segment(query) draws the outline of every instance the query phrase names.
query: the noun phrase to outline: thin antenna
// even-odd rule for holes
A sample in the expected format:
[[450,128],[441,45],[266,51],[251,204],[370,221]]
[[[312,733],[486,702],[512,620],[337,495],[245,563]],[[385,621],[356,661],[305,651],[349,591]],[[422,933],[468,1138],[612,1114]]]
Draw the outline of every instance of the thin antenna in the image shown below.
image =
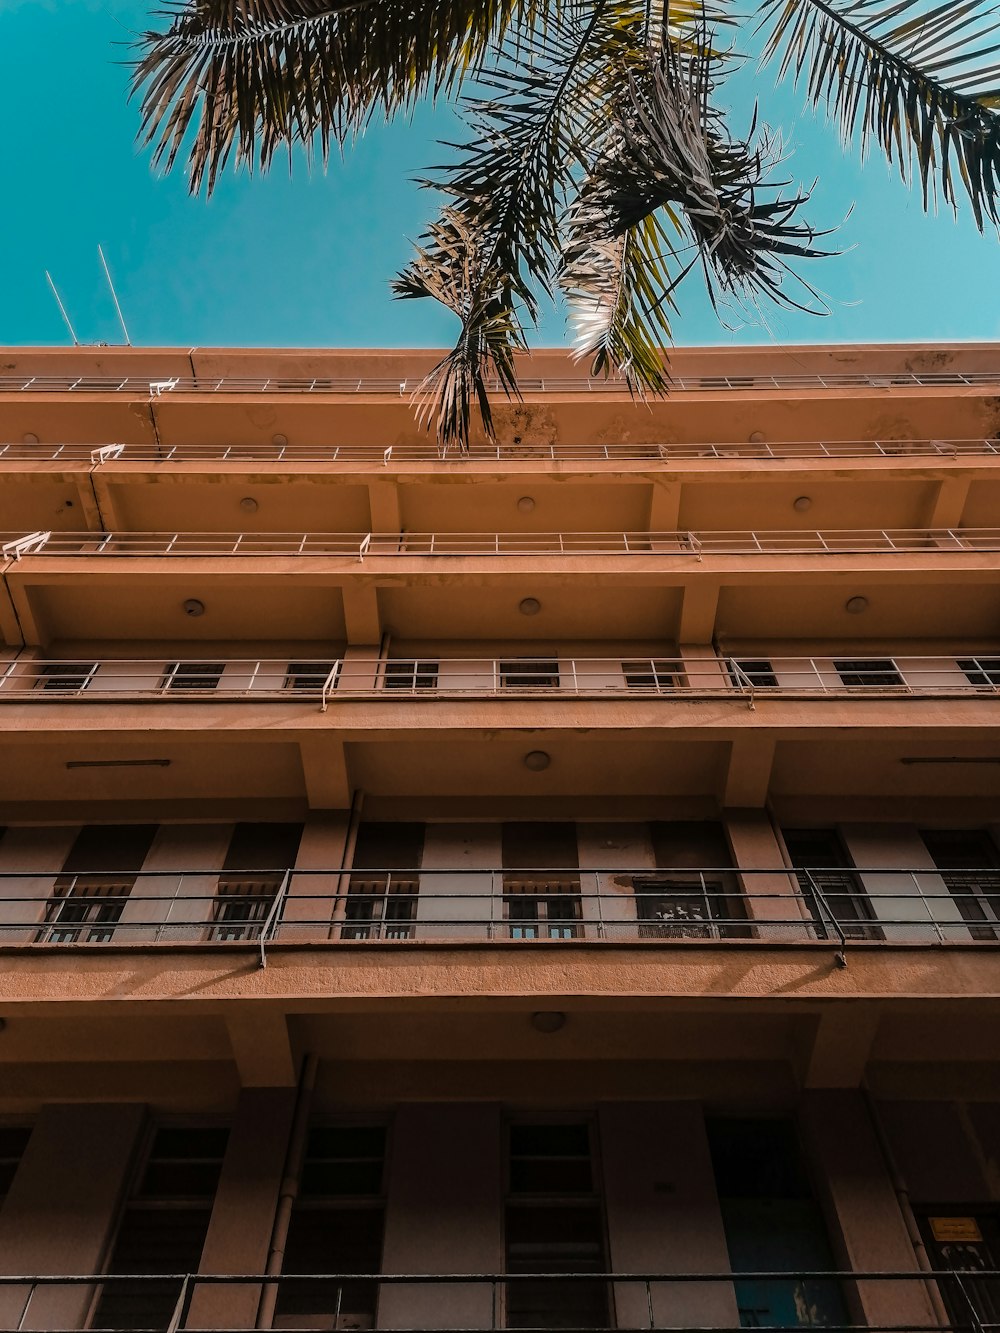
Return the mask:
[[71,336],[75,346],[79,346],[80,344],[72,324],[49,272],[46,269],[45,276],[58,306],[63,319]]
[[111,276],[102,246],[99,243],[98,250],[110,291],[112,295],[119,321],[121,325],[125,338],[126,345],[131,346],[131,342]]

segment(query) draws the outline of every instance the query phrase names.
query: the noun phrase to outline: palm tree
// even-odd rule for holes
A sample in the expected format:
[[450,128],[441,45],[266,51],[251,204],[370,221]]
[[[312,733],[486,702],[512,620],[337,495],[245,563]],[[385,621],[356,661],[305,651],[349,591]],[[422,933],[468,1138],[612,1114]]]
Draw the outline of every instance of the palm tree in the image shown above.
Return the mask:
[[[735,0],[169,0],[163,28],[143,34],[132,85],[141,102],[142,140],[167,170],[185,153],[191,189],[211,191],[227,161],[267,170],[279,149],[300,145],[323,156],[361,131],[372,117],[408,111],[423,97],[459,94],[469,135],[448,164],[423,182],[441,192],[445,203],[393,285],[398,297],[437,299],[459,316],[460,336],[417,393],[421,420],[435,423],[440,441],[467,446],[475,404],[492,434],[489,392],[493,385],[516,398],[515,353],[524,349],[541,292],[563,294],[576,333],[576,351],[597,375],[619,374],[637,394],[669,391],[666,354],[677,283],[694,266],[701,268],[712,296],[814,307],[813,292],[792,266],[825,253],[801,213],[810,195],[774,178],[783,157],[780,138],[754,122],[743,139],[731,131],[716,101],[719,84],[737,61]],[[882,150],[907,182],[918,182],[925,208],[966,198],[979,228],[1000,225],[1000,16],[991,0],[749,0],[764,56],[837,120],[844,140]]]

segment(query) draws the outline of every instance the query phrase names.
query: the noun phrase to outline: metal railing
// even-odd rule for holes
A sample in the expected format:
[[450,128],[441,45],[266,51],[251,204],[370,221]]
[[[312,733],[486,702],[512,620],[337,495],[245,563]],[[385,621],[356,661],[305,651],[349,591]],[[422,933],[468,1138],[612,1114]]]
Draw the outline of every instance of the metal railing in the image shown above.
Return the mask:
[[112,532],[108,533],[48,531],[0,534],[0,554],[11,560],[28,556],[213,557],[297,556],[347,558],[360,561],[384,557],[590,556],[594,555],[661,556],[775,555],[934,554],[1000,551],[1000,527],[901,529],[781,530],[476,533],[451,532],[345,533]]
[[153,946],[251,947],[264,966],[270,945],[439,944],[555,944],[752,947],[786,945],[832,948],[842,964],[846,950],[860,945],[991,946],[1000,942],[1000,869],[732,868],[503,869],[483,866],[457,870],[422,869],[265,869],[233,873],[196,867],[180,871],[0,873],[0,944],[6,947]]
[[362,699],[389,702],[477,699],[556,701],[568,699],[726,699],[755,708],[764,699],[985,699],[1000,695],[1000,655],[919,656],[742,657],[622,657],[336,658],[309,661],[282,659],[216,659],[38,658],[22,654],[0,664],[0,703],[56,704],[71,700],[96,705],[130,699],[201,705],[249,700],[290,705],[318,704],[324,712],[333,703]]
[[[789,1333],[806,1323],[836,1333],[916,1333],[917,1329],[951,1333],[989,1333],[1000,1328],[1000,1270],[982,1269],[941,1269],[924,1272],[800,1270],[716,1272],[664,1271],[631,1272],[591,1270],[496,1273],[148,1274],[34,1275],[0,1276],[0,1302],[5,1330],[79,1328],[81,1318],[91,1330],[132,1328],[159,1331],[272,1328],[291,1330],[388,1327],[408,1333],[418,1329],[474,1328],[496,1333],[503,1329],[590,1329],[597,1333],[692,1333],[738,1333],[748,1327],[769,1327]],[[125,1310],[138,1322],[123,1321]]]
[[502,461],[577,461],[581,462],[721,459],[767,461],[799,459],[895,458],[909,456],[939,458],[1000,455],[1000,440],[988,438],[960,438],[952,439],[884,439],[794,441],[646,442],[575,443],[571,442],[473,443],[466,454],[428,441],[398,443],[387,446],[364,443],[327,444],[286,443],[130,442],[100,446],[77,442],[0,442],[0,462],[67,461],[95,465],[210,461],[228,463],[395,463],[455,461],[466,463]]
[[[423,377],[378,377],[238,376],[138,375],[66,374],[12,375],[0,375],[0,394],[36,393],[49,394],[73,393],[116,394],[145,398],[159,398],[169,394],[228,395],[350,395],[361,394],[407,398],[422,388]],[[1000,384],[1000,372],[916,371],[890,371],[862,373],[836,372],[823,373],[716,375],[671,375],[669,385],[670,393],[739,392],[796,390],[987,387]],[[525,377],[518,380],[521,393],[632,395],[626,380],[568,376]],[[500,381],[489,381],[486,388],[492,392],[504,392]]]

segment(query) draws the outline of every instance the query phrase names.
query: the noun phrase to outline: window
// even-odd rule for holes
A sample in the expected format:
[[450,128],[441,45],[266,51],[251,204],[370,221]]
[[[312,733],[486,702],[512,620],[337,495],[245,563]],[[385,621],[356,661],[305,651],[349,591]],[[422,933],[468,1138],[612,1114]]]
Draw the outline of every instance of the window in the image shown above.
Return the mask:
[[796,1275],[835,1270],[835,1265],[822,1214],[813,1196],[793,1123],[785,1118],[717,1118],[705,1122],[731,1269],[740,1273],[788,1273],[788,1277],[744,1278],[734,1284],[741,1327],[847,1326],[849,1321],[839,1285],[835,1280]]
[[419,870],[422,860],[425,826],[419,823],[373,821],[360,825],[354,851],[353,864],[344,911],[341,938],[358,940],[381,939],[407,939],[413,937],[419,889]]
[[213,690],[218,687],[224,670],[224,663],[210,662],[177,662],[168,664],[160,683],[161,690]]
[[428,660],[402,661],[385,662],[383,682],[386,689],[416,691],[437,689],[438,684],[439,665],[437,661]]
[[505,1257],[507,1274],[567,1273],[579,1275],[576,1281],[513,1280],[506,1283],[506,1326],[510,1328],[606,1329],[610,1324],[607,1284],[585,1276],[605,1269],[604,1218],[593,1159],[591,1126],[587,1121],[511,1123],[508,1132],[508,1188],[505,1209]]
[[778,682],[771,661],[766,659],[732,659],[730,673],[734,684],[738,687],[746,688],[748,682],[755,688],[778,688]]
[[[374,1274],[381,1270],[384,1217],[383,1181],[387,1134],[383,1124],[314,1125],[309,1132],[298,1194],[293,1208],[284,1253],[282,1274]],[[373,1328],[377,1301],[377,1282],[348,1280],[338,1287],[328,1282],[304,1280],[279,1284],[273,1328]]]
[[36,687],[46,691],[65,692],[80,692],[88,687],[98,668],[98,663],[48,663],[42,667]]
[[151,846],[158,825],[91,825],[81,829],[54,885],[36,942],[65,944],[110,942],[114,937],[128,899]]
[[320,694],[332,674],[338,670],[340,663],[332,661],[296,661],[288,663],[284,685],[286,689]]
[[727,891],[720,878],[635,875],[632,879],[638,917],[640,938],[748,938],[750,932],[743,900],[739,894]]
[[240,823],[235,826],[222,872],[219,878],[209,939],[230,942],[257,939],[289,870],[294,867],[303,828],[301,823]]
[[878,940],[885,938],[881,928],[876,924],[874,911],[860,878],[850,869],[851,863],[835,830],[795,829],[783,831],[783,837],[797,876],[801,892],[809,908],[818,935],[822,938],[830,938],[832,922],[837,922],[847,939]]
[[503,908],[508,937],[514,939],[573,939],[581,935],[582,903],[580,889],[576,827],[574,823],[538,821],[502,824]]
[[892,659],[836,659],[833,664],[843,684],[848,687],[882,688],[903,686],[904,682]]
[[622,668],[627,687],[631,689],[641,689],[659,692],[676,688],[683,683],[681,672],[681,664],[673,660],[652,659],[646,660],[623,661]]
[[[135,1188],[124,1213],[107,1272],[116,1275],[184,1274],[198,1271],[228,1140],[228,1129],[214,1127],[162,1127],[155,1132]],[[92,1323],[96,1329],[167,1329],[181,1290],[178,1282],[148,1280],[105,1283]]]
[[992,657],[958,658],[958,665],[966,677],[970,684],[985,688],[1000,688],[1000,658]]
[[18,1167],[27,1147],[31,1132],[29,1127],[0,1127],[0,1203],[9,1191]]
[[540,689],[558,689],[560,684],[559,662],[554,659],[509,659],[498,662],[499,679],[501,688],[533,690]]
[[955,898],[961,918],[968,924],[969,932],[974,939],[991,941],[1000,938],[1000,860],[994,842],[985,830],[922,830],[921,835],[948,891]]

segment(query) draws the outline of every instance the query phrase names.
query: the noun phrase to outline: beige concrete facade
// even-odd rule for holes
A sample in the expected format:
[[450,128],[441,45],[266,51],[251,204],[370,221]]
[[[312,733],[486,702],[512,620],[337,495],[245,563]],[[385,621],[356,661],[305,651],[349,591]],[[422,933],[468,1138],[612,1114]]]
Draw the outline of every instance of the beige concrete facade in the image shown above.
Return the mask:
[[539,352],[523,367],[524,403],[497,406],[498,438],[444,456],[415,425],[408,400],[433,353],[203,349],[6,349],[0,390],[0,1277],[2,1328],[717,1328],[784,1326],[934,1328],[999,1314],[1000,1199],[1000,346],[958,345],[677,351],[670,396],[642,406],[618,385],[587,381],[564,352]]

